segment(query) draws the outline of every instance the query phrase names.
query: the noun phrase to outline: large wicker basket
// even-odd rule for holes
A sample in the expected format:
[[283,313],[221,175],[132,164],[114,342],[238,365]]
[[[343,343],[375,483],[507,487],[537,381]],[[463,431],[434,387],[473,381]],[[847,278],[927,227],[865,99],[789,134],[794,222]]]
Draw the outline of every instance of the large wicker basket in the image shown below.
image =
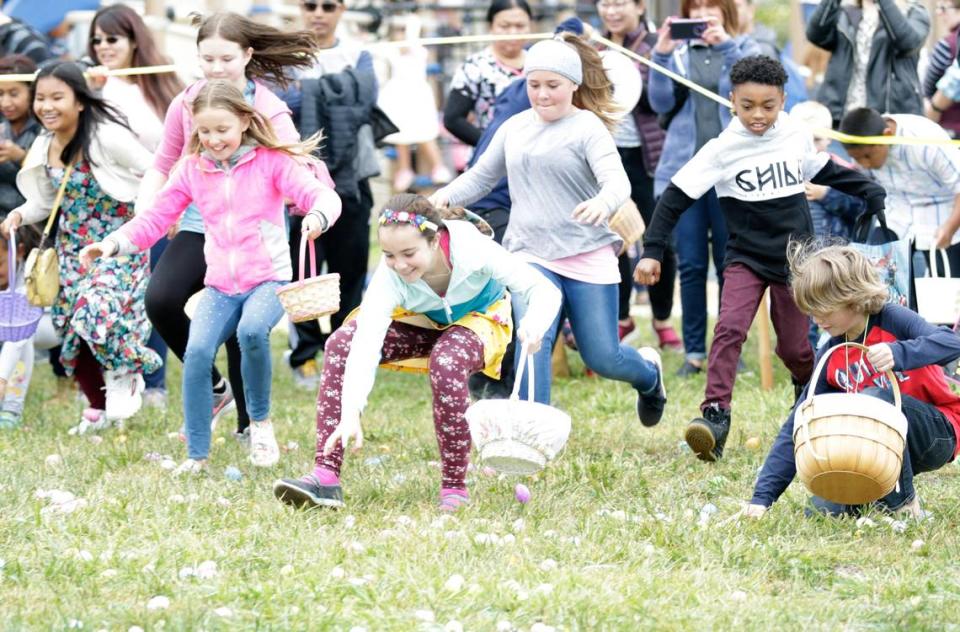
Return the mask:
[[[810,386],[806,399],[795,409],[793,437],[796,467],[799,478],[812,494],[833,502],[855,505],[873,502],[890,493],[896,487],[900,474],[908,424],[901,410],[901,394],[893,371],[886,371],[896,403],[891,404],[880,399],[859,393],[830,393],[813,396]],[[823,355],[812,376],[810,384],[815,385],[831,353],[842,347],[853,346],[865,352],[868,348],[857,343],[843,343],[832,348]]]
[[621,206],[609,221],[609,226],[613,230],[620,236],[623,241],[620,253],[621,255],[633,244],[642,238],[645,230],[645,224],[637,206],[632,200],[628,199],[626,203]]
[[34,334],[43,315],[43,308],[32,305],[24,293],[16,291],[16,243],[14,233],[11,229],[8,247],[8,287],[6,291],[0,292],[0,342],[17,342],[28,338]]
[[[339,273],[316,276],[316,259],[314,241],[303,237],[300,244],[300,267],[299,280],[283,286],[275,291],[285,311],[294,323],[312,320],[335,313],[339,310],[340,298]],[[310,278],[305,277],[306,268],[305,254],[309,247],[310,261]]]
[[[465,415],[468,422],[472,439],[484,464],[501,473],[512,474],[531,474],[541,469],[563,449],[571,429],[571,419],[568,414],[550,406],[533,401],[534,384],[533,359],[524,346],[521,350],[519,373],[516,378],[510,399],[490,400],[480,400],[468,408]],[[526,364],[529,378],[527,401],[519,400],[519,391],[523,369]]]

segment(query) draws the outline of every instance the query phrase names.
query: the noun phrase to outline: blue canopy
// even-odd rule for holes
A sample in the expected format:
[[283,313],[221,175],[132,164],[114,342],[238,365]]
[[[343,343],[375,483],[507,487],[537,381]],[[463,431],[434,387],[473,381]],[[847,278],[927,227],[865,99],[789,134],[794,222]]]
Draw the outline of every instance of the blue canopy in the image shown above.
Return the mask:
[[45,35],[62,23],[67,13],[74,10],[97,10],[100,6],[100,0],[7,0],[2,7],[3,13],[29,24]]

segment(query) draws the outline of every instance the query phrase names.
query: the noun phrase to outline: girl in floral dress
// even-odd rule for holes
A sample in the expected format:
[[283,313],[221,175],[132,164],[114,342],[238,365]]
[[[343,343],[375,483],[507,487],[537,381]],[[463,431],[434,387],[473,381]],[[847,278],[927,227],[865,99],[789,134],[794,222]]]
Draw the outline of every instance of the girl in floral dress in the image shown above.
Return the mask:
[[160,358],[145,346],[150,330],[143,304],[150,263],[146,254],[101,261],[89,269],[82,269],[77,255],[85,245],[98,241],[133,217],[133,205],[140,179],[153,158],[136,139],[120,113],[91,92],[77,63],[62,62],[43,68],[34,83],[33,110],[46,131],[32,145],[16,181],[27,202],[11,212],[0,228],[4,236],[17,227],[47,220],[59,189],[63,187],[55,245],[60,267],[60,292],[52,309],[53,322],[63,341],[61,361],[69,373],[73,374],[90,405],[71,432],[81,434],[129,418],[137,412],[142,404],[143,373],[158,369]]

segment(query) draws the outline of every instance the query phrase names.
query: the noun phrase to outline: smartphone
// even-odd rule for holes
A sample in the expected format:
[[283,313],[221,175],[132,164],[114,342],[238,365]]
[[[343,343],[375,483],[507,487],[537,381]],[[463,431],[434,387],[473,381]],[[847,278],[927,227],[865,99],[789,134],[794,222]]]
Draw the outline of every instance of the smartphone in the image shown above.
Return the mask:
[[688,40],[701,38],[708,26],[708,21],[700,19],[674,19],[670,24],[670,38],[676,40]]

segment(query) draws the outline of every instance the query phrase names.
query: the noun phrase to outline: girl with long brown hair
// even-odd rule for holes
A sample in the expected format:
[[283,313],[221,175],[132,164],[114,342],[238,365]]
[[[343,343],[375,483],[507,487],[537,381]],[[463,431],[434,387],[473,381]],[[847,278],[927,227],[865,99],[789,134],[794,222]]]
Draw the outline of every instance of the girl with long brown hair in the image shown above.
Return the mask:
[[[540,270],[564,295],[563,311],[568,317],[586,365],[602,376],[630,383],[638,392],[637,413],[643,425],[658,424],[665,402],[658,351],[651,348],[637,350],[618,341],[618,288],[620,277],[617,254],[622,241],[606,222],[629,197],[630,186],[610,131],[615,124],[611,83],[605,74],[599,54],[583,40],[569,33],[557,38],[536,43],[527,53],[525,71],[531,108],[505,121],[476,165],[430,199],[436,206],[466,205],[488,193],[502,177],[508,176],[513,204],[503,245]],[[556,314],[554,326],[547,330],[544,348],[535,355],[536,372],[548,379],[537,380],[534,396],[542,404],[550,401],[551,350],[561,312]]]

